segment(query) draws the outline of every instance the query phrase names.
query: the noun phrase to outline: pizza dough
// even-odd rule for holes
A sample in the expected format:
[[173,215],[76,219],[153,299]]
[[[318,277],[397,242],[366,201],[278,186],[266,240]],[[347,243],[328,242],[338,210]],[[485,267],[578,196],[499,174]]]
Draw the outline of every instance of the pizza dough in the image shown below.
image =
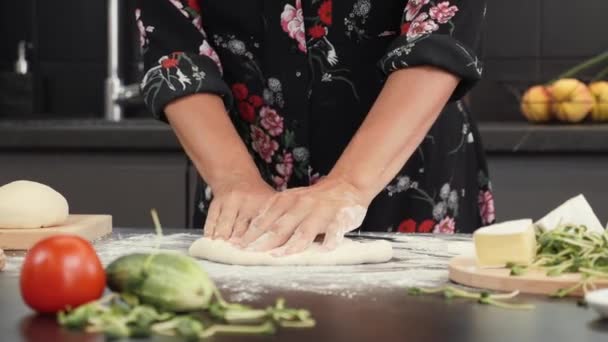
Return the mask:
[[59,193],[50,187],[40,183],[29,181],[21,180],[6,184],[0,188],[0,228],[20,228],[24,229],[29,228],[38,228],[58,225],[66,221],[69,211],[67,200]]
[[189,255],[221,263],[239,265],[349,265],[369,263],[379,263],[389,261],[393,254],[391,242],[380,240],[368,242],[358,242],[346,238],[335,250],[327,251],[321,250],[321,244],[316,242],[306,250],[300,253],[281,257],[274,257],[268,252],[252,252],[241,249],[223,240],[212,240],[204,237],[195,241],[189,248]]
[[6,257],[2,249],[0,249],[0,271],[4,268],[6,261]]

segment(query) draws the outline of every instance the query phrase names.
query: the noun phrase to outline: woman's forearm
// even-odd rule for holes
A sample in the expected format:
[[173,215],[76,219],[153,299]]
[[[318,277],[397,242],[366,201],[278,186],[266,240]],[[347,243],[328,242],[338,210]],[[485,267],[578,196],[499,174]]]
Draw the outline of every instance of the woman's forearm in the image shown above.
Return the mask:
[[202,177],[211,187],[213,191],[231,182],[237,182],[242,179],[260,178],[259,172],[256,167],[244,144],[238,135],[236,130],[227,113],[220,97],[210,94],[197,94],[177,100],[166,106],[165,111],[168,119],[185,151]]
[[450,97],[458,83],[458,78],[444,71],[430,67],[414,67],[393,72],[389,77],[384,87],[365,120],[351,141],[328,176],[342,179],[350,183],[363,192],[370,201],[391,181],[418,147]]

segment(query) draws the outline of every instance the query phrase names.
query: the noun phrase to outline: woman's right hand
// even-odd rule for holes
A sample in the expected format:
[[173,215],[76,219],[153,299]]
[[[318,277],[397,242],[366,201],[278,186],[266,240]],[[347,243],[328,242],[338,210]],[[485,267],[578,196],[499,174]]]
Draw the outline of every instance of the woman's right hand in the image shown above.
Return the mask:
[[258,216],[263,207],[276,191],[266,183],[258,176],[243,177],[241,176],[227,177],[235,180],[227,180],[212,188],[213,194],[213,198],[209,208],[204,226],[204,236],[209,238],[229,240],[233,243],[239,243],[240,239],[245,233],[252,219]]

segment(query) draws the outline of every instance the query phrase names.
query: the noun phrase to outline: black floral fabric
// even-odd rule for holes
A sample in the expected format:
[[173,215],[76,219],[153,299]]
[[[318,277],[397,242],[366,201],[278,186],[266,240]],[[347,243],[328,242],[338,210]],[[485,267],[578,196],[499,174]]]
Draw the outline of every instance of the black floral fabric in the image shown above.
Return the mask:
[[[479,40],[485,14],[485,0],[442,1],[420,0],[352,0],[348,1],[316,0],[140,0],[135,14],[139,30],[146,71],[141,86],[145,102],[157,119],[165,120],[164,107],[173,100],[196,93],[213,93],[222,97],[233,122],[265,180],[278,190],[313,184],[329,172],[371,108],[389,74],[407,67],[428,65],[443,69],[458,76],[460,83],[424,140],[396,177],[373,201],[361,229],[375,231],[440,233],[469,232],[495,221],[494,201],[480,137],[462,98],[482,76],[482,65],[478,57]],[[213,193],[200,179],[194,225],[201,227]]]

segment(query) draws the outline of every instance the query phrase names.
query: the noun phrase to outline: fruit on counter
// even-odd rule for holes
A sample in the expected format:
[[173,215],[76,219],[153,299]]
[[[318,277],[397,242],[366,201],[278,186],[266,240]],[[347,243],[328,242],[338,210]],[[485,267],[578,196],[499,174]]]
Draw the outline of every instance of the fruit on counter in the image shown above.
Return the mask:
[[215,290],[214,284],[196,260],[181,254],[167,252],[154,254],[132,254],[121,257],[109,264],[106,270],[108,287],[115,292],[126,292],[135,295],[145,304],[149,304],[167,311],[186,311],[199,310],[208,308]]
[[591,111],[591,118],[595,121],[608,121],[608,81],[599,81],[590,83],[589,88],[594,98],[594,103],[593,107]]
[[73,308],[90,301],[100,298],[105,288],[105,273],[102,265],[95,251],[89,242],[77,236],[71,235],[57,235],[42,240],[37,243],[28,251],[23,264],[20,277],[20,288],[23,299],[27,305],[36,311],[43,313],[54,313],[69,307]]
[[588,87],[582,82],[576,79],[568,78],[570,79],[560,79],[553,83],[549,88],[552,99],[552,109],[555,117],[561,121],[575,123],[584,120],[591,110],[594,104],[594,99]]
[[521,103],[521,110],[525,117],[531,122],[546,122],[552,119],[551,106],[551,97],[549,92],[545,86],[541,85],[537,85],[528,89],[523,95]]
[[99,300],[93,301],[77,308],[59,313],[58,318],[60,325],[90,332],[102,332],[111,337],[129,337],[148,336],[154,334],[182,337],[192,340],[209,337],[217,333],[246,334],[270,334],[275,332],[276,327],[306,328],[315,326],[315,322],[307,310],[286,307],[284,300],[279,298],[273,306],[262,309],[225,301],[215,285],[195,259],[175,252],[159,252],[147,254],[131,254],[118,259],[107,266],[108,286],[119,293],[113,293]]
[[586,226],[588,231],[592,231],[600,233],[604,232],[604,228],[595,214],[592,208],[582,193],[576,196],[569,199],[559,206],[548,213],[536,222],[535,223],[536,226],[546,231],[552,230],[561,225],[567,224],[574,225],[582,225]]
[[475,231],[473,235],[477,263],[479,267],[503,267],[509,263],[516,263],[520,265],[527,265],[532,262],[536,254],[536,247],[535,230],[531,219],[522,219],[520,220],[506,221],[481,228]]
[[69,211],[67,200],[61,194],[50,187],[40,183],[24,180],[20,180],[12,182],[0,187],[0,228],[38,228],[58,225],[62,223],[67,219]]

